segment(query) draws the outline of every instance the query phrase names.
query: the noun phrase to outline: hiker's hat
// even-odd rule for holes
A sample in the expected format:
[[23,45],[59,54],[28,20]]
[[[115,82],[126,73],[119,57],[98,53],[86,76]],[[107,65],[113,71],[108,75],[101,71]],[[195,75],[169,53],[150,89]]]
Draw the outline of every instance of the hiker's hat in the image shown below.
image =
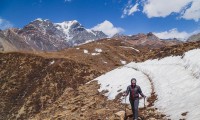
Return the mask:
[[131,81],[135,80],[136,82],[136,78],[132,78]]

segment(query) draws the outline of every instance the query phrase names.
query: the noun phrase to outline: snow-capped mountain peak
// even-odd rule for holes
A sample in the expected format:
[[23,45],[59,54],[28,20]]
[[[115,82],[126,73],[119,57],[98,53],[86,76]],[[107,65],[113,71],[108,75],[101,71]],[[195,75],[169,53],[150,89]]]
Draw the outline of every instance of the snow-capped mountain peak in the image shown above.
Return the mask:
[[38,18],[33,21],[44,21],[40,18]]
[[47,19],[38,18],[30,22],[37,22],[35,21],[40,22],[47,22],[51,20]]
[[73,37],[74,36],[69,34],[74,30],[71,29],[79,28],[83,28],[84,29],[82,25],[81,27],[81,25],[77,20],[73,20],[71,21],[65,21],[61,23],[56,23],[54,24],[58,30],[62,31],[67,37],[67,39],[72,39]]
[[86,29],[87,31],[95,35],[96,37],[96,34],[93,30],[89,29]]
[[55,26],[59,29],[63,29],[61,30],[66,31],[70,29],[70,28],[79,27],[82,25],[76,20],[71,20],[73,21],[65,21],[61,23],[55,23]]
[[18,37],[20,41],[21,40],[31,48],[35,50],[44,50],[51,51],[58,50],[72,46],[82,44],[92,40],[96,40],[108,37],[103,32],[99,31],[90,31],[85,28],[76,20],[69,21],[65,21],[60,23],[54,23],[47,19],[36,18],[38,19],[36,19],[32,21],[31,22],[23,28],[19,30],[11,32],[12,35],[8,34],[7,38],[13,41],[17,41]]

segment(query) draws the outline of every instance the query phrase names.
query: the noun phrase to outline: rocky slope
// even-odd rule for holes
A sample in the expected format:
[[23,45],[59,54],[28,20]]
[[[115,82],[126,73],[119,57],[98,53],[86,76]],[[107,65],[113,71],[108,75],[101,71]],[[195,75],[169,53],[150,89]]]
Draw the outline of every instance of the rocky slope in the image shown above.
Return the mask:
[[10,29],[3,31],[4,35],[5,36],[7,41],[14,46],[19,50],[44,51],[55,51],[74,46],[88,41],[95,40],[107,37],[103,32],[99,31],[97,31],[89,30],[83,27],[79,22],[75,20],[71,21],[67,21],[60,23],[53,23],[49,20],[47,20],[37,19],[31,22],[23,28],[21,29]]
[[122,41],[124,40],[119,40],[111,39],[107,38],[109,39],[105,39],[92,42],[79,46],[62,50],[57,52],[48,52],[42,53],[44,52],[38,52],[38,56],[39,55],[47,57],[62,57],[70,59],[75,61],[84,63],[89,65],[95,69],[102,72],[108,71],[127,63],[131,61],[140,61],[140,60],[142,56],[141,55],[142,51],[148,51],[148,50],[141,48],[143,49],[132,47],[134,46],[129,43]]
[[[73,102],[75,98],[79,100],[84,98],[80,98],[80,94],[84,91],[79,92],[78,88],[80,87],[88,81],[93,79],[99,75],[123,64],[121,62],[119,59],[126,58],[129,62],[132,58],[133,54],[138,54],[134,49],[119,47],[125,45],[125,43],[120,43],[123,41],[110,40],[103,40],[98,42],[93,42],[89,44],[82,45],[79,49],[75,48],[67,49],[59,52],[41,53],[36,53],[39,55],[35,55],[28,53],[0,53],[0,62],[1,66],[0,79],[1,83],[0,86],[1,90],[0,95],[2,96],[0,99],[1,103],[0,104],[1,119],[25,119],[33,117],[37,114],[40,116],[40,112],[42,116],[45,110],[53,110],[55,110],[55,117],[57,117],[57,110],[53,109],[58,103],[55,101],[59,101],[63,95],[63,100],[58,104],[63,104],[66,102],[67,106],[71,106],[71,113],[75,115],[80,113],[73,112],[75,107],[76,109],[76,104]],[[98,90],[95,88],[99,86],[97,84],[93,84],[88,90],[94,89],[96,96],[102,104],[108,104],[105,97],[99,97],[100,94],[96,91]],[[68,94],[70,89],[77,94],[73,95]],[[90,106],[90,100],[84,100],[87,101],[86,106]],[[100,54],[98,55],[91,55],[92,51]],[[88,109],[92,110],[95,106],[91,108],[86,107],[86,111]],[[84,53],[85,48],[90,52]],[[94,115],[95,111],[89,113]],[[91,100],[95,96],[90,96]],[[78,104],[79,107],[83,104]],[[94,51],[96,47],[98,50]],[[101,48],[102,52],[99,52]],[[87,94],[91,94],[85,91]],[[52,109],[50,106],[54,106]],[[68,99],[66,93],[69,97]],[[104,63],[107,62],[108,64]]]
[[[100,87],[94,82],[89,83],[91,84],[85,84],[87,85],[80,86],[77,92],[78,96],[75,96],[71,98],[66,98],[70,101],[65,101],[65,97],[68,95],[63,95],[58,101],[56,105],[52,105],[50,108],[43,111],[38,114],[33,118],[36,119],[40,119],[38,118],[47,119],[68,119],[66,118],[75,119],[103,119],[101,120],[108,119],[112,120],[115,119],[120,119],[115,113],[119,111],[124,110],[124,105],[120,103],[119,104],[119,99],[117,99],[120,95],[113,101],[109,101],[101,94],[96,91],[94,91]],[[200,48],[200,42],[193,42],[189,43],[185,43],[177,46],[173,46],[161,48],[162,52],[158,49],[154,49],[150,51],[148,50],[144,50],[140,49],[141,53],[137,55],[138,61],[143,61],[149,59],[161,58],[164,57],[172,55],[183,55],[183,53],[189,50],[197,48]],[[154,102],[157,98],[156,94],[152,91],[151,97],[147,98],[149,103],[145,109],[144,108],[140,110],[140,115],[142,118],[151,119],[157,119],[164,120],[166,119],[164,114],[160,113],[157,109],[153,107]],[[103,65],[99,65],[97,64],[101,64],[101,61],[100,63],[96,63],[96,65],[90,64],[91,66],[96,67],[97,70],[104,69]],[[111,47],[112,45],[121,44],[118,40],[109,40]],[[88,57],[84,59],[79,62],[87,63],[91,59]],[[131,110],[129,105],[127,109],[129,118],[131,118]],[[78,58],[82,56],[80,54],[76,54]],[[109,66],[109,64],[105,66],[107,66],[115,68],[117,66]],[[111,51],[113,57],[111,58],[114,59],[115,57],[115,53],[114,55]],[[109,41],[105,41],[101,40],[103,41],[98,41],[98,43],[101,42],[107,42]],[[66,94],[68,93],[75,94],[75,93],[71,91],[72,92],[67,92]],[[111,70],[109,69],[105,70],[103,71],[105,72]],[[82,50],[82,55],[86,55],[83,52]],[[63,54],[67,54],[67,50],[66,53],[61,53]],[[105,44],[109,46],[109,43]],[[84,45],[87,46],[89,46],[89,44]],[[49,113],[53,113],[50,116]],[[94,44],[95,43],[90,43],[90,44]],[[76,58],[71,58],[74,59],[78,59]],[[118,49],[120,48],[116,48],[114,49]],[[90,91],[93,90],[93,92]],[[93,102],[90,101],[95,101]]]
[[11,119],[27,119],[45,109],[50,105],[54,103],[68,88],[72,89],[76,89],[82,84],[84,84],[96,76],[100,74],[99,72],[92,69],[87,65],[86,65],[69,60],[65,59],[49,59],[30,54],[14,53],[1,53],[0,56],[0,90],[1,88],[0,95],[1,95],[0,102],[0,115],[1,113],[0,120]]
[[2,30],[1,32],[0,30],[0,52],[3,51],[15,51],[18,49],[10,43],[9,44],[8,39],[7,41],[4,35]]
[[200,41],[200,33],[193,35],[188,38],[187,41],[190,42]]
[[183,43],[182,41],[176,40],[162,40],[160,39],[152,33],[150,32],[151,33],[144,34],[142,33],[135,35],[130,36],[122,35],[117,34],[112,37],[115,39],[119,39],[124,40],[128,42],[137,47],[141,47],[156,48],[160,48],[162,47],[175,45]]
[[[0,53],[0,96],[1,94],[0,103],[0,109],[1,119],[64,119],[105,119],[118,119],[120,118],[113,114],[124,109],[124,105],[120,103],[118,97],[113,101],[108,101],[107,98],[96,90],[100,87],[96,82],[86,83],[100,75],[124,64],[123,60],[127,62],[134,61],[143,61],[150,59],[160,58],[171,55],[182,55],[186,51],[197,48],[200,48],[200,42],[195,42],[185,43],[178,45],[165,47],[158,49],[151,49],[151,50],[141,47],[136,48],[131,44],[122,40],[106,39],[75,47],[56,52],[38,52],[34,54],[25,52],[21,53],[17,52],[13,53]],[[165,115],[156,110],[152,105],[148,105],[145,110],[141,109],[141,116],[147,119],[165,119]],[[156,100],[156,96],[154,94],[147,100],[151,103]],[[128,114],[131,118],[131,110],[128,108]]]

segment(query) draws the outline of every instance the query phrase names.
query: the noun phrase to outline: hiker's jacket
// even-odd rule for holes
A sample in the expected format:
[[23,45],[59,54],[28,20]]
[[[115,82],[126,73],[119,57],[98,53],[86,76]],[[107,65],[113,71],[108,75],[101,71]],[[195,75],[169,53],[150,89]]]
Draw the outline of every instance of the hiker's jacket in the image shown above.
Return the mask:
[[134,87],[130,85],[127,87],[126,94],[128,95],[130,92],[130,96],[129,99],[133,100],[139,98],[139,93],[143,98],[144,96],[144,95],[141,90],[140,86],[136,85]]

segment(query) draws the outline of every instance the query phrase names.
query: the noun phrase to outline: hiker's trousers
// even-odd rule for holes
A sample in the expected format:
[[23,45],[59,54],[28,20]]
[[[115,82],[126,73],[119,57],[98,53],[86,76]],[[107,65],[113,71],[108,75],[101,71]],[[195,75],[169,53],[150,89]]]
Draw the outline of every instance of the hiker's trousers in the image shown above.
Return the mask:
[[138,119],[138,110],[139,102],[139,98],[135,98],[134,100],[130,99],[129,99],[132,109],[133,117],[134,119]]

